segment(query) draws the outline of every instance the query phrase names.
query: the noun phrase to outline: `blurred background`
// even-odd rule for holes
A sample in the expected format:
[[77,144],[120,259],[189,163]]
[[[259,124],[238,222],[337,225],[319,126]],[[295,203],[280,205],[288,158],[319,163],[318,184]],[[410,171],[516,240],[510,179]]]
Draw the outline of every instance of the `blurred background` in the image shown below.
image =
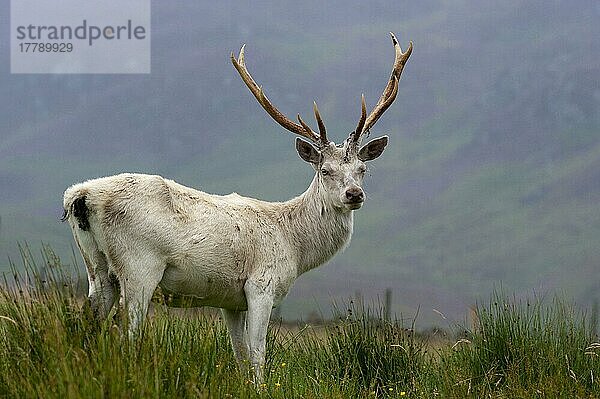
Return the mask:
[[403,48],[412,40],[415,48],[402,76],[398,98],[372,131],[373,138],[388,133],[391,142],[383,156],[372,164],[365,185],[369,199],[355,217],[355,232],[350,247],[327,264],[300,277],[282,306],[281,315],[288,320],[313,317],[315,312],[327,316],[332,302],[361,297],[366,303],[384,301],[384,290],[390,289],[391,312],[408,319],[416,317],[419,326],[444,325],[465,319],[471,304],[488,299],[495,288],[517,296],[561,294],[588,309],[600,296],[600,5],[594,0],[402,1],[152,2],[152,73],[148,75],[11,75],[9,59],[9,1],[0,2],[0,272],[9,270],[9,257],[18,264],[18,242],[27,242],[36,254],[45,242],[67,263],[71,262],[73,242],[68,225],[60,223],[63,190],[75,182],[125,171],[160,174],[207,192],[223,194],[234,192],[267,200],[285,200],[303,192],[312,178],[312,169],[296,156],[293,136],[270,119],[250,94],[231,65],[228,56],[245,42],[247,66],[272,101],[290,117],[300,112],[312,126],[312,101],[317,100],[331,139],[341,142],[358,122],[361,92],[372,108],[386,84],[394,57],[389,31],[395,32]]

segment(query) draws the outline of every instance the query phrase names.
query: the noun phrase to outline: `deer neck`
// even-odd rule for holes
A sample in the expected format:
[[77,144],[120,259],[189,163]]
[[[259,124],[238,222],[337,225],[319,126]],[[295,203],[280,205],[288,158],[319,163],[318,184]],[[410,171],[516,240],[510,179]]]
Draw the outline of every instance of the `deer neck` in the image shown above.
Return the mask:
[[353,229],[353,211],[337,209],[328,200],[318,182],[319,178],[316,174],[308,189],[301,195],[282,204],[282,213],[280,219],[282,223],[282,229],[287,233],[291,247],[295,249],[297,257],[297,271],[299,275],[326,262],[349,243]]

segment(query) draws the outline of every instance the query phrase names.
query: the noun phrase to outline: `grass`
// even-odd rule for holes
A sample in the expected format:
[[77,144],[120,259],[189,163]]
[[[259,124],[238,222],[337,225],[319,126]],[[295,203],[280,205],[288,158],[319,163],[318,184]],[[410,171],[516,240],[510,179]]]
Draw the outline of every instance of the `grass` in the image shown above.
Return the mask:
[[144,327],[141,339],[130,341],[111,320],[99,325],[92,318],[75,278],[71,278],[57,258],[47,249],[45,259],[47,274],[40,273],[25,249],[23,273],[14,273],[15,282],[6,278],[0,290],[0,397],[17,398],[117,398],[121,397],[160,398],[165,397],[222,398],[344,398],[381,397],[434,398],[600,398],[600,346],[584,316],[562,301],[520,301],[497,293],[489,303],[477,307],[477,325],[454,340],[434,341],[403,327],[399,323],[382,320],[379,310],[350,308],[325,326],[306,326],[293,332],[275,323],[269,331],[265,384],[254,387],[247,374],[237,371],[224,324],[218,317],[204,314],[175,314],[159,305]]

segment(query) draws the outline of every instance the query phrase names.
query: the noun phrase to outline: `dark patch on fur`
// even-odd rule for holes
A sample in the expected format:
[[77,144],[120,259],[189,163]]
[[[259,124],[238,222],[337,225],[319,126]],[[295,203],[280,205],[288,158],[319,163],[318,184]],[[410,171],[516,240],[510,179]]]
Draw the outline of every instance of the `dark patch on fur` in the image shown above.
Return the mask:
[[78,198],[73,201],[72,208],[73,216],[77,219],[79,228],[85,231],[88,231],[90,227],[89,220],[89,210],[86,204],[86,198],[87,197],[83,196]]

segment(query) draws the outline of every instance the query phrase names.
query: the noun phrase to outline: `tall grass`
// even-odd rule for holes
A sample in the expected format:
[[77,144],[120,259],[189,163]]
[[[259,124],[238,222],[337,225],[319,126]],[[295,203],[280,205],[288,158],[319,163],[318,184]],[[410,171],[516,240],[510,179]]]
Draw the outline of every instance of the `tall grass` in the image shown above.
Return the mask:
[[144,326],[141,337],[133,342],[115,324],[112,318],[100,325],[93,320],[88,307],[80,295],[78,280],[65,273],[59,261],[47,250],[44,259],[48,272],[40,273],[28,251],[24,249],[24,271],[8,277],[0,289],[0,397],[17,398],[156,398],[163,397],[218,398],[225,397],[248,398],[324,398],[401,397],[421,398],[544,397],[600,397],[600,347],[582,315],[558,300],[545,305],[544,301],[521,302],[497,294],[488,305],[478,306],[479,326],[459,340],[433,344],[399,323],[382,320],[379,310],[352,308],[325,326],[307,326],[293,332],[279,325],[272,326],[269,333],[265,384],[255,388],[246,373],[237,370],[224,324],[218,317],[198,314],[179,316],[160,306]]
[[600,348],[597,342],[599,338],[592,335],[593,328],[586,323],[587,318],[572,306],[557,298],[547,303],[542,300],[519,300],[495,293],[488,305],[478,307],[478,328],[459,344],[460,348],[446,362],[461,370],[465,378],[459,384],[471,389],[476,389],[479,395],[489,395],[502,392],[507,397],[526,397],[529,391],[539,397],[596,397],[600,392],[600,386],[597,379],[600,375]]

